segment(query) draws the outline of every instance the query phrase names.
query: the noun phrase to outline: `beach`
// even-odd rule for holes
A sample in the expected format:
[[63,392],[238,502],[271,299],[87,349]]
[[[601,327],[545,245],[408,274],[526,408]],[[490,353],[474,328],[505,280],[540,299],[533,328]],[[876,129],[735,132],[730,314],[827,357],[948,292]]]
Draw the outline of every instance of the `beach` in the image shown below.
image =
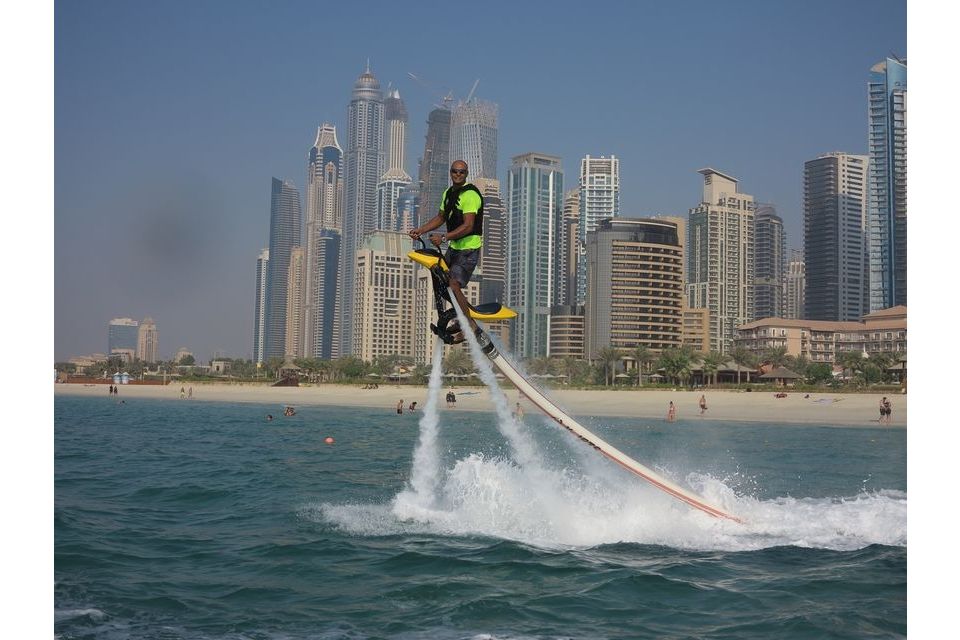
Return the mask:
[[[574,390],[556,388],[546,390],[546,394],[574,417],[592,417],[611,416],[664,420],[669,402],[675,402],[678,420],[698,419],[731,421],[876,427],[882,393],[814,393],[786,391],[786,397],[777,398],[773,391],[752,392],[708,389],[695,391],[662,389]],[[181,385],[187,392],[192,387],[192,398],[184,398],[183,402],[194,401],[244,402],[277,405],[277,416],[284,406],[320,405],[375,408],[382,407],[386,413],[395,411],[398,401],[403,399],[405,409],[415,400],[421,408],[427,400],[427,386],[380,384],[378,389],[363,389],[361,385],[321,384],[296,387],[273,387],[260,384],[236,383],[171,383],[167,385],[120,385],[116,400],[139,398],[162,399],[180,399]],[[456,409],[447,409],[442,396],[440,405],[443,410],[494,411],[489,390],[484,387],[446,386],[441,395],[452,389],[456,395]],[[55,384],[55,393],[83,396],[108,396],[108,385]],[[898,393],[886,396],[892,403],[891,420],[882,427],[906,427],[907,395]],[[519,401],[525,414],[533,416],[538,410],[514,389],[504,389],[511,408]],[[707,409],[702,416],[698,405],[701,394],[706,397]]]

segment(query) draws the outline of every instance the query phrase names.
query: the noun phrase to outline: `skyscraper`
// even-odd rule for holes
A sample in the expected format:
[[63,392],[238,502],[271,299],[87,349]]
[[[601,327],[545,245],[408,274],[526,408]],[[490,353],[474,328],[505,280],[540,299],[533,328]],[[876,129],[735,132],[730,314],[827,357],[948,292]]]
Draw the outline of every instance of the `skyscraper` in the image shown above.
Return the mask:
[[482,193],[484,202],[483,237],[480,265],[483,270],[484,277],[480,284],[480,297],[482,302],[505,302],[506,280],[507,232],[504,208],[500,192],[500,184],[498,180],[483,178],[470,180]]
[[344,168],[345,194],[343,224],[343,240],[341,246],[341,274],[339,315],[340,319],[340,355],[345,356],[352,354],[356,254],[364,240],[364,235],[375,230],[377,223],[377,184],[383,172],[384,162],[383,152],[384,114],[383,98],[379,82],[371,72],[368,66],[364,73],[360,75],[354,86],[348,109],[348,130]]
[[148,363],[158,362],[158,333],[156,325],[154,321],[151,317],[147,317],[139,324],[138,331],[137,356],[141,361]]
[[258,256],[256,266],[254,338],[253,336],[253,357],[255,363],[265,362],[265,349],[266,311],[267,290],[266,286],[269,261],[269,249],[263,249]]
[[508,174],[507,197],[509,237],[507,288],[508,305],[518,313],[512,334],[514,353],[522,358],[546,357],[549,342],[548,325],[550,310],[554,304],[561,277],[556,252],[562,219],[563,172],[560,157],[537,153],[527,153],[513,158]]
[[133,360],[137,353],[139,330],[139,323],[131,318],[114,318],[108,322],[108,355],[120,355],[129,361]]
[[415,273],[420,269],[417,265],[404,257],[409,250],[409,237],[403,233],[379,231],[366,236],[364,244],[357,253],[357,281],[353,354],[366,361],[372,361],[377,358],[396,354],[412,358],[414,350],[414,324]]
[[688,239],[686,245],[688,262],[687,277],[687,295],[689,308],[705,308],[709,310],[710,334],[709,349],[728,354],[736,334],[736,327],[752,320],[754,315],[753,285],[754,277],[754,196],[739,193],[737,179],[710,168],[697,171],[705,177],[701,204],[689,210]]
[[[619,160],[615,156],[595,158],[588,155],[581,160],[579,182],[580,223],[579,228],[579,248],[578,257],[583,258],[587,234],[595,230],[600,220],[620,216]],[[577,304],[584,304],[586,283],[586,260],[580,259],[578,263],[577,284]]]
[[308,162],[307,216],[306,227],[306,254],[304,268],[305,297],[303,315],[304,356],[330,358],[334,352],[333,343],[336,329],[338,289],[336,280],[338,273],[342,226],[343,192],[343,154],[337,140],[335,126],[325,123],[318,129],[316,140],[309,153]]
[[774,205],[757,203],[754,221],[755,250],[754,271],[754,318],[783,317],[784,311],[784,281],[786,270],[786,239],[783,221],[777,214]]
[[869,150],[868,233],[869,259],[869,311],[873,312],[894,306],[907,304],[907,143],[906,116],[907,70],[905,61],[887,58],[871,68],[868,86],[869,130],[868,138]]
[[558,248],[558,255],[561,262],[560,266],[563,276],[557,304],[565,306],[576,306],[578,286],[578,271],[580,262],[585,260],[585,247],[581,244],[579,231],[580,225],[580,189],[576,187],[565,191],[563,198],[563,210],[561,228],[561,238]]
[[804,318],[812,320],[857,321],[868,312],[865,308],[866,266],[865,244],[866,200],[865,185],[868,172],[868,157],[833,151],[804,164],[804,235],[806,284]]
[[676,223],[658,219],[610,219],[600,221],[595,230],[587,234],[588,289],[585,310],[585,354],[587,359],[595,360],[603,348],[628,349],[642,345],[655,352],[681,347],[684,317],[683,252]]
[[784,317],[790,319],[804,319],[805,291],[806,286],[805,277],[805,266],[802,250],[793,250],[790,255],[785,282],[785,308]]
[[385,156],[388,164],[385,173],[381,176],[377,185],[377,230],[402,231],[397,205],[399,197],[403,189],[411,184],[411,178],[404,168],[405,162],[405,136],[408,117],[406,108],[397,89],[392,89],[384,101],[385,133]]
[[286,321],[284,357],[303,357],[304,328],[303,321],[303,308],[305,296],[304,283],[304,266],[305,252],[303,247],[298,246],[291,248],[287,279],[287,302],[285,316]]
[[498,104],[491,102],[473,98],[457,105],[452,114],[450,136],[450,161],[462,160],[467,163],[469,170],[469,180],[475,180],[480,178],[497,179],[498,127]]
[[299,194],[292,181],[272,178],[269,257],[267,273],[264,354],[265,359],[285,356],[286,334],[286,320],[288,285],[288,274],[291,252],[295,246],[301,246],[302,213]]
[[424,151],[419,170],[420,198],[420,219],[417,223],[418,227],[435,216],[439,209],[441,196],[450,183],[448,171],[451,163],[450,156],[450,134],[452,113],[449,109],[438,107],[430,112],[428,117]]

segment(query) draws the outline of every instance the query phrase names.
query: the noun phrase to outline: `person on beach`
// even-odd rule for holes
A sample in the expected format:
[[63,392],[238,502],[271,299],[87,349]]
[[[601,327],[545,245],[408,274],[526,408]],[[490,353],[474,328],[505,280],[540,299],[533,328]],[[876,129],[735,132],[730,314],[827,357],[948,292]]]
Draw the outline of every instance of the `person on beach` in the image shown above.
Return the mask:
[[112,395],[113,393],[113,387],[112,383],[109,387],[108,395]]
[[404,403],[403,399],[400,399],[397,405],[396,410],[397,414],[402,414],[403,412],[403,407]]
[[701,395],[700,400],[699,398],[700,415],[702,416],[705,412],[707,409],[707,405],[705,397],[705,395]]
[[[479,261],[482,244],[483,198],[479,188],[467,182],[468,168],[466,161],[456,160],[451,164],[450,173],[452,185],[444,191],[437,215],[422,226],[409,230],[408,235],[415,241],[422,235],[446,224],[446,234],[430,234],[430,240],[438,249],[442,243],[449,242],[449,248],[444,258],[449,268],[449,288],[454,294],[460,309],[466,313],[469,305],[463,291],[467,286]],[[477,323],[468,316],[468,320],[472,331],[478,331]],[[453,337],[458,342],[463,340],[462,330]]]
[[183,387],[181,387],[180,392],[180,399],[186,398],[185,397],[185,388]]
[[193,398],[193,392],[192,385],[188,390],[188,398],[191,399]]
[[412,401],[414,402],[411,402],[408,408],[408,410],[412,412],[416,411],[417,402],[416,401]]
[[879,406],[880,413],[880,417],[877,422],[879,423],[889,424],[890,420],[890,416],[892,411],[890,401],[884,396],[881,400]]
[[518,420],[522,420],[524,415],[523,410],[519,402],[516,403],[515,415]]
[[672,400],[669,403],[667,414],[667,422],[674,422],[676,418],[676,408]]

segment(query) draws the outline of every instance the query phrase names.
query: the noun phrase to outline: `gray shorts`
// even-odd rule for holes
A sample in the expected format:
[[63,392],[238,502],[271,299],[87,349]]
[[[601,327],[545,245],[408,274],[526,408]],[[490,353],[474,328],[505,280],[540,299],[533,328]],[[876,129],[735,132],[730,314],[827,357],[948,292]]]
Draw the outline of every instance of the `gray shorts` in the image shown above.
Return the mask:
[[458,250],[449,248],[445,256],[445,260],[448,265],[450,278],[459,282],[462,288],[466,287],[479,261],[480,255],[480,249],[474,249]]

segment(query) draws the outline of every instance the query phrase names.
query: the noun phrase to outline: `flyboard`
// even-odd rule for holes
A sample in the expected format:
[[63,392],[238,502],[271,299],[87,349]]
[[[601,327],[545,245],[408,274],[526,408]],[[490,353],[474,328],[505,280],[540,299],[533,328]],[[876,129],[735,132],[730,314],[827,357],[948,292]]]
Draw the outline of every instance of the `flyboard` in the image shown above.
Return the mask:
[[[483,352],[502,373],[535,405],[559,424],[605,456],[675,498],[714,517],[729,519],[741,523],[741,519],[665,478],[632,458],[587,429],[567,414],[524,378],[512,363],[501,354],[483,329],[478,327],[476,335]],[[431,330],[447,344],[456,344],[464,340],[458,336],[460,328],[448,289],[448,268],[441,253],[434,249],[428,249],[421,239],[424,248],[414,250],[407,254],[409,258],[427,268],[432,275],[435,303],[438,315],[437,324],[431,324]],[[495,320],[516,317],[516,312],[498,303],[488,303],[464,310],[467,315],[476,320]]]

